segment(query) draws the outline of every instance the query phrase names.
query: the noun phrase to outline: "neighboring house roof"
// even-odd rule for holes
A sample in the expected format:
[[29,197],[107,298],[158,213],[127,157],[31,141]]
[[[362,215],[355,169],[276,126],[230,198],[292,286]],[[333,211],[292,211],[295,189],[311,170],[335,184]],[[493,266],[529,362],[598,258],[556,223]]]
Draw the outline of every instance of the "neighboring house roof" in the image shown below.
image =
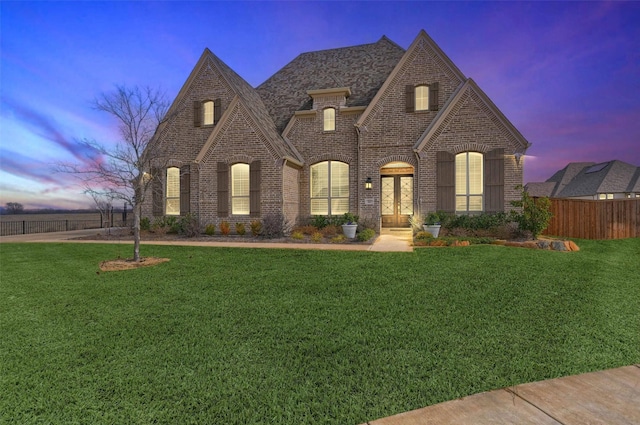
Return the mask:
[[256,88],[263,101],[279,132],[283,131],[295,111],[309,109],[313,104],[307,91],[314,90],[341,87],[348,87],[352,93],[347,100],[347,106],[364,106],[369,104],[403,55],[405,50],[384,36],[377,43],[311,52],[301,54]]
[[[602,193],[627,193],[640,191],[640,167],[617,160],[599,163],[587,162],[571,163],[557,172],[544,183],[535,182],[527,184],[526,188],[532,196],[545,196],[563,198],[593,196]],[[551,184],[553,187],[550,191]]]

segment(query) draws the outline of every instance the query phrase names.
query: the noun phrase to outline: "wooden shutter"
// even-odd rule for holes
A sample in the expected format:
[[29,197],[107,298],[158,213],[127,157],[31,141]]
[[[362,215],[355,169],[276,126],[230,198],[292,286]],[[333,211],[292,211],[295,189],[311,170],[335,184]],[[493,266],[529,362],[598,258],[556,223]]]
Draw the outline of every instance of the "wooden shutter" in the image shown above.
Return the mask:
[[500,148],[491,151],[484,155],[484,181],[485,203],[485,212],[497,212],[504,211],[504,149]]
[[435,82],[436,83],[432,83],[429,87],[429,110],[436,111],[438,110],[439,83]]
[[218,98],[214,100],[214,125],[218,123],[221,117],[222,110],[221,105],[221,100],[222,99]]
[[250,215],[253,217],[259,217],[261,212],[260,185],[261,187],[261,161],[257,160],[250,164]]
[[154,168],[151,170],[152,180],[151,184],[152,194],[152,212],[153,216],[162,216],[164,211],[163,204],[164,204],[163,187],[162,181],[165,176],[162,176],[163,170],[159,168]]
[[436,187],[437,191],[436,208],[439,211],[444,211],[450,213],[455,213],[455,155],[445,151],[438,151],[436,154]]
[[222,162],[217,162],[217,193],[218,215],[220,217],[227,217],[229,213],[229,164]]
[[202,112],[201,111],[201,102],[197,101],[193,101],[193,112],[194,126],[196,127],[200,127],[201,125]]
[[410,113],[415,111],[415,87],[412,85],[406,85],[405,91],[406,101],[406,112]]
[[180,214],[183,215],[190,213],[190,165],[186,165],[180,168]]

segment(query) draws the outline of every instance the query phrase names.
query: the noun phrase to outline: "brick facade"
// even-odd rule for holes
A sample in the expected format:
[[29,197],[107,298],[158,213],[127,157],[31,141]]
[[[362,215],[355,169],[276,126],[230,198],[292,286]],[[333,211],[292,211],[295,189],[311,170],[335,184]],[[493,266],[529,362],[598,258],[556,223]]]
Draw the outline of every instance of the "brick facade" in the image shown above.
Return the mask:
[[[310,218],[310,166],[323,161],[340,161],[349,165],[349,209],[379,229],[381,222],[380,182],[383,167],[392,162],[406,162],[413,177],[413,214],[422,215],[437,208],[436,193],[436,152],[443,151],[453,154],[470,151],[486,154],[497,149],[504,153],[503,164],[504,210],[510,209],[510,201],[520,196],[515,186],[522,183],[524,163],[515,161],[515,153],[523,154],[529,145],[472,80],[466,78],[425,33],[421,32],[406,52],[397,55],[398,47],[385,38],[374,44],[321,52],[327,73],[338,72],[327,63],[333,55],[341,60],[344,68],[350,67],[348,74],[329,76],[341,84],[308,87],[309,95],[296,91],[297,98],[285,97],[291,93],[282,92],[282,105],[272,103],[279,100],[276,91],[278,76],[255,91],[207,50],[173,104],[169,120],[161,127],[157,141],[173,148],[171,162],[176,166],[191,165],[190,211],[197,215],[202,226],[223,221],[248,223],[256,218],[246,215],[219,216],[217,164],[260,163],[260,216],[281,212],[291,224]],[[378,49],[393,60],[392,66],[380,67],[378,81],[371,77],[371,83],[378,86],[362,90],[362,81],[350,83],[361,90],[351,94],[349,81],[359,64],[344,62],[349,53],[370,55]],[[407,112],[407,87],[419,85],[437,87],[437,110]],[[192,102],[220,99],[222,116],[215,126],[194,127]],[[335,131],[323,131],[323,110],[328,107],[335,108]],[[288,106],[291,113],[285,129],[277,130],[274,123],[281,120],[283,106]],[[296,60],[282,69],[294,77]],[[152,214],[151,202],[145,202],[143,216]],[[367,177],[373,180],[372,190],[366,190],[363,185]],[[304,56],[304,66],[308,67],[313,56]],[[269,111],[277,111],[280,117],[269,116]]]

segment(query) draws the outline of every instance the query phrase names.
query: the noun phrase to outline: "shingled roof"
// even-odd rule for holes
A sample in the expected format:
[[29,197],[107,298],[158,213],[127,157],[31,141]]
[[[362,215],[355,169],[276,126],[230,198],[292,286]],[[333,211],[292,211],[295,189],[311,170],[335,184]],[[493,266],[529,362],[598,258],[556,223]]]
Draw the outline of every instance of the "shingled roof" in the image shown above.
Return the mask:
[[351,95],[347,100],[347,106],[364,106],[368,105],[403,55],[405,50],[384,36],[377,43],[311,52],[301,54],[256,88],[279,132],[283,131],[296,110],[311,109],[311,100],[307,92],[311,90],[344,87],[350,87]]
[[544,183],[529,183],[526,188],[532,196],[544,196],[564,198],[594,196],[601,193],[634,193],[640,191],[640,167],[617,160],[596,164],[592,162],[582,163],[571,163],[557,172]]

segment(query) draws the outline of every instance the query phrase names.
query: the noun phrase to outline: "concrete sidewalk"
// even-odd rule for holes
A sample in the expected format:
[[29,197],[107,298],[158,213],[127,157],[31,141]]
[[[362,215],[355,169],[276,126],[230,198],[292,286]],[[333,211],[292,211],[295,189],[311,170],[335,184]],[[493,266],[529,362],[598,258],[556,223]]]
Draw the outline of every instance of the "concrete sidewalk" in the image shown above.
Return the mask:
[[436,424],[479,425],[512,424],[578,425],[591,424],[614,425],[640,425],[640,364],[625,367],[525,384],[478,394],[400,414],[367,422],[368,425],[419,425]]
[[[412,235],[411,230],[403,229],[399,231],[384,231],[372,245],[348,244],[323,244],[283,242],[255,242],[211,241],[191,240],[187,238],[183,239],[162,241],[142,239],[141,244],[146,245],[200,246],[219,247],[296,249],[320,250],[365,251],[388,252],[412,252],[413,249],[411,245]],[[59,242],[94,243],[131,244],[131,240],[80,240],[75,238],[95,235],[100,232],[105,232],[105,229],[86,229],[74,231],[40,233],[0,237],[0,243],[19,242]]]

